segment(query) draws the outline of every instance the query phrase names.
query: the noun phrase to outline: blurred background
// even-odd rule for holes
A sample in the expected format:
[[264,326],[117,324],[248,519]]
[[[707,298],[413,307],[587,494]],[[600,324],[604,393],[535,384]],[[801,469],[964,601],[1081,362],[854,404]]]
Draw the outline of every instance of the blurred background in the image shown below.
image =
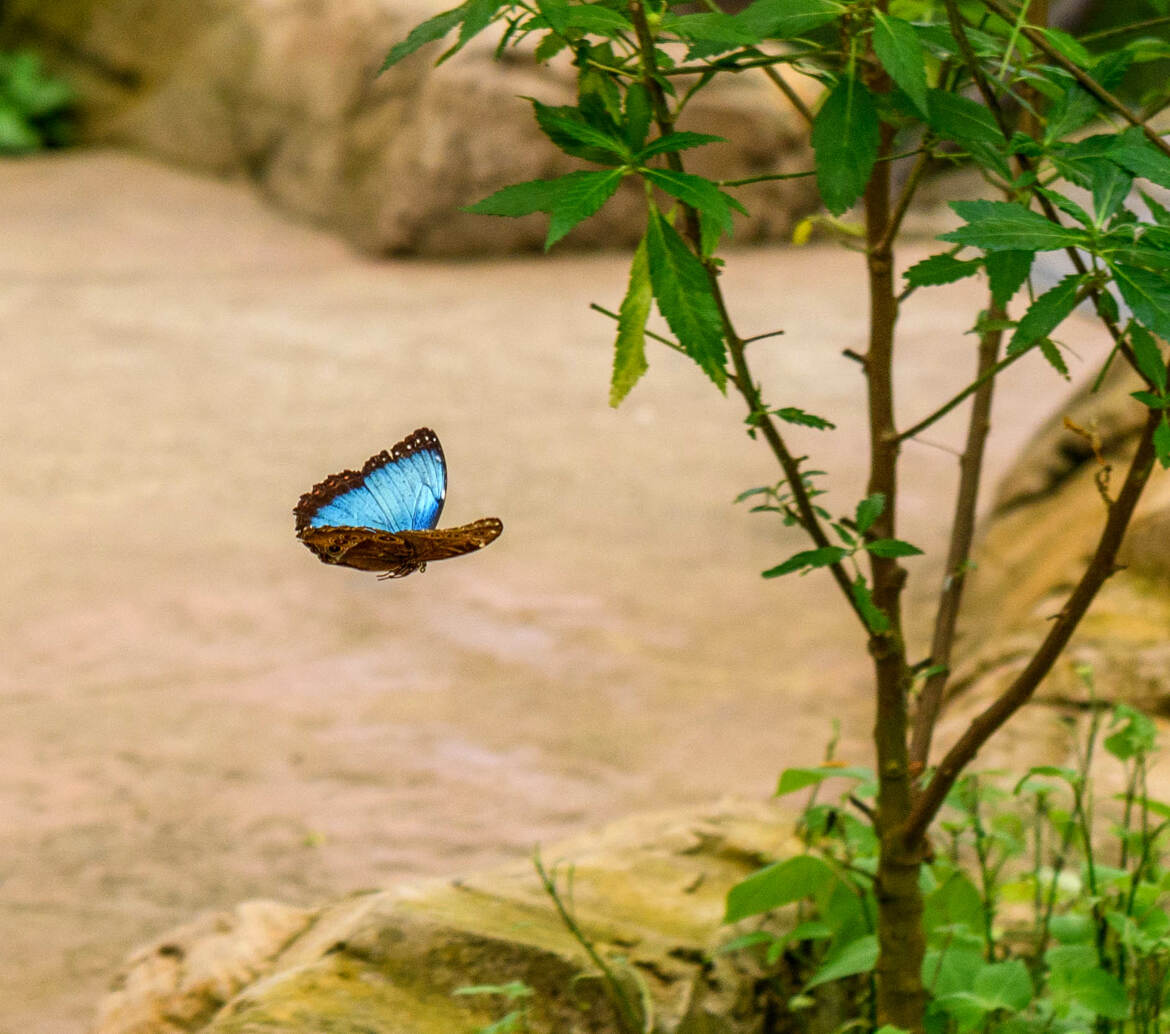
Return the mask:
[[[413,875],[469,872],[629,812],[770,791],[782,766],[818,762],[839,718],[843,758],[868,762],[867,655],[827,578],[763,581],[758,574],[804,546],[800,536],[732,501],[742,490],[777,479],[767,452],[744,434],[742,408],[671,351],[652,352],[650,372],[618,411],[607,405],[613,326],[588,305],[618,306],[626,281],[636,195],[620,199],[547,258],[536,256],[544,221],[469,217],[456,209],[507,183],[567,171],[537,135],[522,95],[568,99],[566,70],[492,61],[487,43],[436,71],[425,53],[376,78],[385,51],[442,2],[6,0],[0,12],[0,334],[5,348],[0,401],[0,539],[4,546],[0,624],[0,1032],[78,1034],[126,953],[198,912],[261,896],[304,904]],[[724,282],[743,333],[785,332],[752,347],[771,404],[800,405],[837,423],[837,431],[794,433],[795,448],[828,474],[828,507],[849,511],[864,492],[862,377],[841,351],[863,348],[865,293],[859,258],[832,244],[785,248],[793,223],[817,207],[807,180],[749,190]],[[506,531],[488,550],[395,583],[320,564],[294,539],[291,509],[301,492],[425,425],[441,435],[451,475],[444,524],[499,515]],[[910,421],[965,384],[979,285],[969,282],[920,294],[904,309],[899,414]],[[684,128],[717,130],[731,141],[701,172],[728,176],[808,168],[802,125],[763,78],[717,90]],[[936,552],[945,535],[963,412],[908,447],[903,537]],[[1066,389],[1039,358],[1018,363],[998,398],[989,474],[993,482]],[[950,184],[927,194],[902,266],[928,255]],[[1070,2],[1052,8],[1071,31],[1126,17],[1126,4]],[[1105,345],[1074,319],[1064,338],[1088,372]],[[934,590],[939,574],[927,559],[912,569],[917,600]]]

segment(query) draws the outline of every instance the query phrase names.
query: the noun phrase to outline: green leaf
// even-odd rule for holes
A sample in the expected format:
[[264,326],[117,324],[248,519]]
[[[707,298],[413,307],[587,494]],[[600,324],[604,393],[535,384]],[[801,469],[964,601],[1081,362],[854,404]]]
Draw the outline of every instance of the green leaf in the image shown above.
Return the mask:
[[784,407],[769,411],[774,415],[785,422],[820,429],[835,429],[836,425],[828,420],[805,411],[797,407]]
[[668,134],[653,141],[636,155],[635,161],[643,162],[659,154],[670,153],[701,146],[712,143],[725,142],[725,138],[709,134],[686,131],[681,131]]
[[625,162],[631,155],[624,141],[606,128],[601,128],[591,123],[580,109],[568,106],[552,107],[532,99],[535,116],[539,126],[554,144],[567,154],[600,164],[615,165]]
[[952,201],[949,206],[968,224],[953,231],[940,235],[940,239],[981,248],[988,251],[1010,250],[1043,251],[1060,249],[1086,243],[1086,236],[1082,231],[1062,226],[1018,204],[996,201]]
[[923,925],[929,936],[935,930],[964,926],[973,931],[982,931],[984,910],[982,896],[969,878],[961,872],[954,872],[929,894],[925,902]]
[[856,939],[826,960],[804,987],[806,991],[822,984],[849,976],[872,971],[876,965],[878,956],[878,945],[877,936],[870,934]]
[[1057,285],[1038,297],[1029,307],[1019,322],[1016,330],[1007,348],[1007,355],[1016,355],[1047,336],[1069,315],[1074,311],[1078,302],[1078,293],[1085,279],[1079,274],[1070,274],[1061,280]]
[[783,796],[834,778],[847,778],[862,782],[871,782],[875,778],[872,770],[857,766],[845,766],[827,765],[813,768],[790,768],[783,771],[779,781],[775,796]]
[[1154,432],[1153,443],[1157,459],[1164,469],[1170,469],[1170,423],[1165,412],[1163,412],[1161,420]]
[[575,4],[569,8],[565,23],[565,30],[576,30],[602,36],[613,36],[623,32],[632,31],[632,26],[628,18],[621,12],[597,3]]
[[973,990],[980,1000],[986,1011],[1003,1010],[1018,1012],[1026,1008],[1033,995],[1033,986],[1026,967],[1022,960],[1018,959],[985,966],[975,978]]
[[866,550],[876,556],[889,559],[923,554],[922,550],[907,542],[895,539],[884,538],[870,541],[865,544]]
[[28,123],[22,114],[11,107],[0,96],[0,154],[19,154],[37,150],[42,146],[41,137]]
[[876,635],[880,635],[890,629],[889,619],[885,612],[874,603],[872,595],[864,576],[860,575],[851,584],[851,594],[870,632]]
[[644,237],[635,251],[630,273],[628,288],[619,310],[618,331],[615,347],[615,355],[609,400],[610,406],[617,407],[648,368],[645,352],[645,325],[653,302],[646,242]]
[[392,47],[378,72],[380,74],[426,44],[444,37],[455,26],[461,24],[466,14],[467,3],[433,16],[412,29],[406,38]]
[[507,0],[466,0],[464,6],[464,15],[456,43],[441,56],[438,63],[444,62],[460,50],[491,23],[497,12]]
[[838,17],[842,10],[842,5],[832,0],[755,0],[752,4],[735,17],[742,22],[760,39],[789,39],[799,36],[828,23]]
[[818,895],[839,880],[828,863],[812,856],[802,855],[768,866],[732,887],[728,894],[724,922],[733,923],[748,917],[766,913],[788,904]]
[[1068,367],[1056,344],[1047,338],[1043,338],[1037,343],[1041,353],[1047,362],[1066,380],[1071,379]]
[[1132,127],[1116,137],[1108,150],[1108,157],[1135,175],[1149,180],[1161,186],[1170,188],[1170,158],[1146,139],[1140,128]]
[[972,153],[979,162],[1006,178],[1011,178],[1012,173],[1002,153],[1004,139],[994,118],[984,106],[964,96],[939,89],[929,89],[928,93],[929,109],[928,123],[942,137],[953,141]]
[[563,187],[552,209],[549,228],[545,243],[546,251],[581,222],[597,212],[616,191],[623,177],[620,168],[595,172],[581,171],[568,174],[560,179]]
[[1113,265],[1114,278],[1125,302],[1139,321],[1156,335],[1165,339],[1170,338],[1170,284],[1166,277],[1140,268],[1117,263]]
[[553,180],[536,180],[509,186],[463,210],[476,214],[518,217],[539,211],[549,213],[551,217],[546,243],[546,250],[583,220],[593,214],[613,195],[622,178],[621,170],[612,169],[601,171],[577,171]]
[[781,564],[777,566],[762,572],[762,577],[770,579],[788,574],[798,570],[809,570],[820,567],[829,566],[839,562],[848,554],[848,550],[835,546],[828,546],[812,550],[799,552]]
[[814,120],[811,138],[816,161],[818,187],[825,206],[834,215],[841,216],[861,195],[869,179],[877,154],[879,142],[879,122],[876,107],[870,93],[863,83],[851,76],[843,76],[830,90]]
[[893,80],[911,100],[925,118],[928,114],[927,82],[924,53],[915,30],[909,22],[884,14],[876,8],[874,12],[873,42],[874,50],[880,62]]
[[1093,168],[1091,186],[1093,196],[1095,223],[1098,227],[1103,227],[1119,210],[1129,195],[1134,175],[1112,163],[1100,163]]
[[674,229],[656,209],[651,208],[646,239],[650,273],[654,295],[661,313],[682,347],[722,391],[726,385],[725,356],[722,316],[712,295],[706,269]]
[[858,531],[862,534],[868,531],[876,519],[884,510],[886,501],[884,493],[873,493],[858,504],[855,513],[855,521]]
[[981,259],[959,260],[949,253],[941,253],[920,261],[906,270],[903,275],[907,282],[913,287],[931,286],[955,282],[979,272],[983,265]]
[[644,168],[640,171],[646,179],[664,191],[700,213],[703,255],[708,257],[717,245],[722,233],[730,233],[733,228],[728,196],[709,180],[693,174],[666,169]]
[[1123,984],[1112,974],[1102,969],[1093,968],[1079,972],[1070,982],[1068,990],[1074,1000],[1095,1014],[1114,1020],[1125,1020],[1129,1017],[1130,1000]]
[[[652,119],[652,108],[649,94],[645,86],[639,82],[634,82],[627,89],[625,103],[625,128],[626,142],[632,151],[639,151],[645,145]],[[645,156],[640,154],[639,161]]]
[[1024,250],[1003,250],[986,253],[985,261],[993,302],[1002,307],[1006,306],[1027,279],[1035,256],[1035,252]]
[[1129,329],[1130,342],[1140,371],[1155,387],[1160,393],[1164,393],[1167,386],[1167,367],[1159,346],[1152,334],[1139,324],[1131,322]]
[[704,12],[680,15],[667,14],[660,23],[660,30],[674,34],[686,41],[726,44],[728,49],[741,46],[751,46],[760,42],[762,37],[740,18],[723,12]]

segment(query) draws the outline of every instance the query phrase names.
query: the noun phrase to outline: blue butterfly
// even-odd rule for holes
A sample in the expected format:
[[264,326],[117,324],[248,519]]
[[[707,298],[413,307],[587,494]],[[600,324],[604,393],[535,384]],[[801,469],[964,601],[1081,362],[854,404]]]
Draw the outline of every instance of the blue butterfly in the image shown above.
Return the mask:
[[383,578],[398,578],[424,569],[428,562],[470,553],[491,543],[502,533],[502,521],[487,517],[466,525],[444,529],[435,528],[445,501],[446,465],[440,442],[432,429],[420,428],[393,446],[368,459],[360,471],[346,470],[328,477],[299,499],[294,511],[297,536],[322,562],[379,572]]

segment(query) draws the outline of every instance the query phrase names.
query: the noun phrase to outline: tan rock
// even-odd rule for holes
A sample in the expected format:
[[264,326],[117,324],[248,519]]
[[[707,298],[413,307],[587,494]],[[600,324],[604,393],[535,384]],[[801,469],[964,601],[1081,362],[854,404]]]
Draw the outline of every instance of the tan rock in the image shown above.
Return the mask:
[[[457,255],[541,248],[548,223],[542,215],[516,220],[467,215],[458,210],[510,183],[555,176],[581,166],[557,152],[536,127],[526,96],[561,105],[573,99],[574,70],[564,61],[538,67],[522,54],[494,61],[495,34],[490,31],[436,71],[437,43],[380,76],[376,73],[390,47],[418,23],[446,6],[442,0],[229,0],[174,4],[136,0],[15,0],[0,11],[0,44],[35,46],[78,85],[85,112],[84,139],[130,145],[175,163],[221,175],[247,175],[278,207],[336,231],[364,251],[383,254]],[[724,135],[730,143],[691,152],[690,168],[709,177],[731,179],[811,167],[806,128],[777,90],[761,76],[745,75],[721,83],[694,100],[679,128]],[[784,239],[795,219],[817,205],[811,177],[753,185],[738,194],[752,215],[737,221],[737,241]],[[599,214],[571,235],[571,243],[589,247],[627,245],[642,233],[641,188],[631,183]]]
[[[463,880],[431,880],[349,897],[310,913],[254,902],[187,926],[131,957],[116,989],[103,1004],[98,1034],[142,1034],[175,1030],[217,1032],[409,1031],[424,1034],[478,1029],[506,1011],[491,996],[454,994],[461,987],[522,981],[532,989],[528,1029],[537,1034],[611,1034],[619,1028],[613,1000],[588,953],[560,916],[529,861]],[[638,1011],[653,1014],[655,1031],[683,1034],[745,1034],[760,1030],[764,1011],[755,1007],[760,973],[745,954],[713,954],[718,945],[741,931],[722,925],[727,890],[766,861],[801,849],[775,805],[737,803],[622,820],[599,834],[570,841],[545,852],[544,865],[555,876],[566,907]]]

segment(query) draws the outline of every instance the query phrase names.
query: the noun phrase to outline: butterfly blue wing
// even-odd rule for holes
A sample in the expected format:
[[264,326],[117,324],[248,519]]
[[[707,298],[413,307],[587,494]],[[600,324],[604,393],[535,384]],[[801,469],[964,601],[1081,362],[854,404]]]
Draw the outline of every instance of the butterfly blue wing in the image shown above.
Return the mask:
[[406,530],[429,530],[436,526],[443,507],[446,485],[445,459],[437,437],[430,429],[421,428],[397,443],[390,452],[384,451],[369,459],[360,472],[346,471],[326,479],[300,500],[296,510],[298,532],[303,528],[341,527],[367,528],[394,533]]

